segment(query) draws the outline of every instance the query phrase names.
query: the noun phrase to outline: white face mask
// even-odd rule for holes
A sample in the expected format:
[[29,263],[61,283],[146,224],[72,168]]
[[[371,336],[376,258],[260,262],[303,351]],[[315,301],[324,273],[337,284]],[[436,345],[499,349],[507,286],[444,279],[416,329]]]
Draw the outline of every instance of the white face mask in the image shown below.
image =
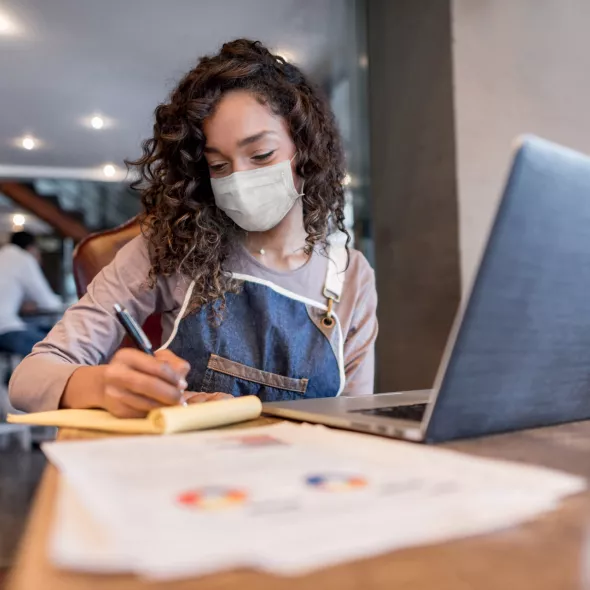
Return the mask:
[[247,231],[256,232],[262,232],[267,231],[278,225],[291,209],[300,196],[294,185],[290,159],[277,164],[246,171],[236,172],[224,178],[211,178],[211,185],[217,206],[240,227]]

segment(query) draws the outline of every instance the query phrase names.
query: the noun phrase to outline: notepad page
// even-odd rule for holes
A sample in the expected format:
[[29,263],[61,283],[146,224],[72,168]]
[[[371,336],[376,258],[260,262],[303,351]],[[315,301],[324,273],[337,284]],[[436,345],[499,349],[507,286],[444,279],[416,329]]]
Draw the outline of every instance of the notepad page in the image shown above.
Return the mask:
[[125,434],[170,434],[216,427],[259,418],[263,406],[257,396],[245,396],[233,399],[214,401],[183,406],[174,406],[155,409],[144,419],[119,419],[104,410],[66,409],[44,412],[8,416],[8,422],[27,424],[92,430]]

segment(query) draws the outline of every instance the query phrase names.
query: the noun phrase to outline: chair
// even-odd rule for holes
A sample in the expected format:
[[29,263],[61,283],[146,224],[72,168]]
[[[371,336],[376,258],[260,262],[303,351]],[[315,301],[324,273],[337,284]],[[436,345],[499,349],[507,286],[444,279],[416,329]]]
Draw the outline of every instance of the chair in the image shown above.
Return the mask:
[[[82,297],[86,292],[89,284],[100,271],[104,267],[112,261],[119,250],[126,244],[141,233],[140,222],[140,217],[138,216],[117,227],[106,231],[92,234],[83,239],[77,246],[73,255],[73,272],[78,296]],[[161,314],[152,314],[145,322],[143,329],[155,348],[159,347],[162,342]],[[134,346],[126,337],[121,346],[126,347]]]

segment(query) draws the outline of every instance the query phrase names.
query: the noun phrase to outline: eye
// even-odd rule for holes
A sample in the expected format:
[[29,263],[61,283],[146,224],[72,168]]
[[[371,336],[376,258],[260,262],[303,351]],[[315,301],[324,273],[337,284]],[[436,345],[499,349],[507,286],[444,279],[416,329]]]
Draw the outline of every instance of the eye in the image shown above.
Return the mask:
[[266,153],[253,156],[252,159],[256,161],[257,162],[263,162],[271,158],[271,157],[275,152],[277,150],[272,150]]
[[218,164],[213,164],[209,165],[209,169],[213,172],[217,173],[221,172],[225,169],[226,165],[225,163],[222,163]]

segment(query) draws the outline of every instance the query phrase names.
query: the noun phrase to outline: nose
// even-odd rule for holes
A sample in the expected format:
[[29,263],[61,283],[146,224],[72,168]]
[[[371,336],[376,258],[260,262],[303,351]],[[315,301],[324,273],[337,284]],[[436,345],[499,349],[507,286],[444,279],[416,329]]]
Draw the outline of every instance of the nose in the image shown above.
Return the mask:
[[232,162],[232,172],[240,172],[250,170],[256,167],[255,166],[248,157],[236,157]]

